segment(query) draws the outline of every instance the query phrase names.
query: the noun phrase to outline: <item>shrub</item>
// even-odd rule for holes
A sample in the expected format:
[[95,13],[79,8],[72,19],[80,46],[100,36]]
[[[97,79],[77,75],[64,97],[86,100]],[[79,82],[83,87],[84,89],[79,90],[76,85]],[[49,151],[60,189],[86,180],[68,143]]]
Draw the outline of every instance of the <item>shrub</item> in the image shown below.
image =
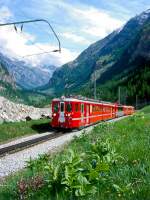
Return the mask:
[[[95,142],[89,144],[90,150],[84,153],[79,154],[79,153],[74,151],[70,148],[68,152],[62,156],[61,160],[57,160],[56,158],[49,159],[48,157],[44,156],[40,157],[40,159],[34,161],[30,160],[27,167],[31,170],[33,175],[40,171],[44,172],[43,175],[44,181],[43,186],[49,188],[49,196],[52,192],[55,197],[61,192],[65,193],[68,198],[72,197],[72,198],[85,196],[97,193],[97,185],[99,181],[103,182],[107,180],[107,174],[109,173],[111,165],[115,162],[117,155],[114,150],[110,147],[109,141],[96,140]],[[31,196],[34,190],[38,189],[39,185],[34,182],[27,184],[31,187],[23,187],[23,191],[22,194],[26,196]],[[27,185],[21,180],[21,186]]]

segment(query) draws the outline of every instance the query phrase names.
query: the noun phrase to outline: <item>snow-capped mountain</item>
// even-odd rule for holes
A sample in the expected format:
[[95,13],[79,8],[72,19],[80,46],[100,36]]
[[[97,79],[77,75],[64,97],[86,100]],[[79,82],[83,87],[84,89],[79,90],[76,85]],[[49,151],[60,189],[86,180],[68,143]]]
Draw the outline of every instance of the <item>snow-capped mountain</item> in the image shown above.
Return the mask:
[[43,86],[43,85],[47,84],[52,75],[56,68],[55,66],[41,66],[35,67],[27,65],[25,62],[14,59],[11,59],[1,53],[0,54],[0,61],[7,69],[10,75],[13,77],[17,84],[23,88],[28,89],[32,89]]

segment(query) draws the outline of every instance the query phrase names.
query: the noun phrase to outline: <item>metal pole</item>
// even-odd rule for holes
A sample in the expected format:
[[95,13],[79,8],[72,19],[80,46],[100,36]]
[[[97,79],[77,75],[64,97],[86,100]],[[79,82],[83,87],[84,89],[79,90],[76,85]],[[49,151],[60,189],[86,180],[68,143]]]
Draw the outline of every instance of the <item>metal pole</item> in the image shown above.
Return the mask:
[[125,106],[127,102],[127,90],[126,88],[125,99]]
[[96,99],[96,72],[94,72],[94,99]]
[[138,107],[138,96],[136,94],[136,111]]
[[120,94],[121,94],[120,91],[120,87],[119,85],[118,92],[118,103],[120,104],[121,103]]

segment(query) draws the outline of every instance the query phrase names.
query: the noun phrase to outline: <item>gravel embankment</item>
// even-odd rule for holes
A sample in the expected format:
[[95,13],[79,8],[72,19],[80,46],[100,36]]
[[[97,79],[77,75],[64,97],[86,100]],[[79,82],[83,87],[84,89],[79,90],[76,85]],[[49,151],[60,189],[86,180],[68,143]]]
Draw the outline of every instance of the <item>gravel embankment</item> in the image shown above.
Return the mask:
[[[26,160],[27,162],[30,158],[35,159],[41,154],[52,152],[57,150],[67,143],[68,142],[72,140],[74,136],[78,136],[82,134],[83,131],[75,131],[77,132],[72,132],[69,134],[64,134],[63,136],[50,140],[29,148],[9,155],[5,155],[5,156],[0,158],[0,178],[2,178],[15,172],[19,170],[20,170],[26,166]],[[90,132],[93,128],[93,126],[83,129],[87,132]],[[122,118],[118,118],[113,120],[108,121],[111,122],[117,121],[123,118],[124,118],[123,116]]]

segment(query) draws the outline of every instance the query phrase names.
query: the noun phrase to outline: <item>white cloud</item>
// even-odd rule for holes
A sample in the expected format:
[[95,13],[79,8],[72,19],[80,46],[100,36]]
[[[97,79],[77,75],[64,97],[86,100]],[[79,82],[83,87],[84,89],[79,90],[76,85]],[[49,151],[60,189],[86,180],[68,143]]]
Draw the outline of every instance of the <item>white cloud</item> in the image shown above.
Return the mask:
[[8,19],[10,19],[11,16],[12,18],[12,14],[8,8],[4,6],[3,5],[0,9],[0,22],[2,23]]
[[[92,7],[87,8],[89,9],[74,9],[74,15],[77,16],[75,17],[80,16],[81,20],[85,23],[84,29],[83,27],[82,31],[91,35],[96,36],[100,38],[104,37],[111,32],[116,29],[122,26],[123,22],[110,16],[109,14],[105,13],[104,12]],[[87,21],[87,25],[86,23]]]
[[62,36],[66,38],[67,39],[71,40],[71,42],[73,42],[83,44],[89,45],[90,43],[91,42],[82,36],[77,35],[70,32],[65,32],[61,34],[63,35]]
[[94,26],[96,27],[90,27],[90,29],[87,25],[87,27],[85,27],[82,31],[93,36],[100,37],[98,38],[103,38],[108,34],[106,33],[110,33],[105,30],[107,29],[102,29],[98,27]]
[[[43,64],[47,65],[48,64],[52,64],[56,66],[61,66],[61,65],[73,60],[75,58],[79,55],[78,54],[77,52],[73,52],[68,49],[64,48],[62,48],[61,51],[61,53],[54,53],[50,52],[52,53],[43,54],[35,56],[31,56],[25,57],[25,61],[28,63],[32,63],[33,66],[39,66]],[[46,50],[44,51],[47,52],[51,51],[53,50],[58,48],[55,46],[51,46],[51,47],[47,44],[48,45],[44,44],[44,45],[39,43],[35,45],[37,45],[42,49]],[[39,49],[38,52],[39,54]],[[30,55],[29,53],[28,55]]]
[[[71,18],[68,19],[72,20],[71,25],[74,29],[78,29],[79,32],[83,34],[84,33],[86,33],[92,36],[95,36],[100,38],[104,37],[108,34],[116,29],[117,29],[124,24],[124,21],[121,20],[113,17],[105,11],[86,4],[80,3],[75,4],[77,5],[71,5],[73,4],[66,3],[66,1],[61,0],[59,1],[53,1],[53,3],[49,5],[51,6],[55,6],[59,5],[59,7],[64,9],[65,10],[67,15]],[[72,37],[73,40],[76,38],[71,35],[73,34],[71,32],[69,36],[68,34],[68,38],[72,36]],[[47,3],[48,5],[48,0],[45,0]],[[75,27],[78,26],[80,27]]]
[[[76,36],[80,35],[82,37],[87,41],[87,37],[92,37],[92,41],[94,37],[96,37],[100,39],[104,37],[116,29],[117,29],[125,23],[125,21],[121,19],[116,18],[111,15],[109,11],[104,10],[96,8],[90,5],[82,3],[71,4],[64,0],[57,0],[50,2],[48,1],[50,0],[44,0],[45,3],[38,5],[43,7],[42,8],[45,12],[46,15],[50,15],[48,13],[51,11],[55,10],[56,11],[55,15],[57,14],[56,7],[57,7],[59,12],[62,11],[59,16],[61,18],[69,25],[65,27],[63,27],[63,31],[69,27],[70,31],[67,30],[67,35],[65,36],[71,39],[72,37],[73,42],[78,41],[74,36],[75,35]],[[72,34],[71,28],[72,29],[74,34]],[[60,23],[61,27],[63,23]]]

